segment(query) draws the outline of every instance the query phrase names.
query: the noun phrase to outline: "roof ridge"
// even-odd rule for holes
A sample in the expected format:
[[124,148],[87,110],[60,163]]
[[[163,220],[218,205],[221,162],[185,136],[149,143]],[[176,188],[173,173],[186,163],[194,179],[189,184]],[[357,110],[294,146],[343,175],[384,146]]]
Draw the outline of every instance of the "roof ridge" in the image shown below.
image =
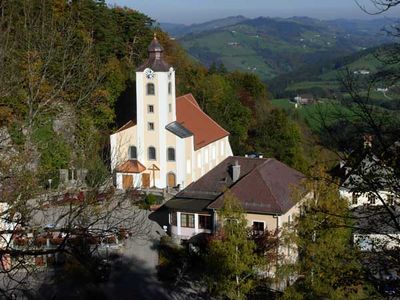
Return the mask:
[[[136,125],[136,122],[132,119],[131,119],[115,131],[114,134],[118,133]],[[126,126],[130,123],[132,122],[133,125],[128,127]]]
[[186,100],[198,108],[202,111],[204,112],[200,107],[200,106],[195,98],[192,93],[187,93],[187,94],[177,97],[176,100],[181,100],[181,98]]
[[230,135],[230,133],[215,121],[205,112],[200,107],[196,105],[191,101],[188,102],[193,106],[199,111],[201,112],[210,120],[229,135]]

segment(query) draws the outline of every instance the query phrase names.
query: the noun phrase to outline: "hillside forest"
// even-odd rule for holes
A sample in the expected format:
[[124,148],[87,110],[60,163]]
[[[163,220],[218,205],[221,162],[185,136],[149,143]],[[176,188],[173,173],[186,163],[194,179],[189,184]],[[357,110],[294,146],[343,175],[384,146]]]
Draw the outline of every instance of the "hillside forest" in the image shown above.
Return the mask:
[[[205,111],[231,133],[231,143],[235,154],[242,155],[252,151],[275,157],[301,170],[306,170],[307,159],[302,142],[302,129],[282,111],[270,105],[270,95],[265,85],[255,74],[228,71],[221,65],[207,68],[192,60],[181,46],[160,29],[154,27],[151,18],[129,8],[108,7],[105,2],[88,0],[68,3],[62,0],[54,1],[20,1],[4,2],[2,10],[7,13],[2,22],[6,29],[7,43],[2,43],[4,56],[11,58],[1,70],[1,85],[0,122],[12,139],[12,146],[15,151],[29,150],[25,157],[30,163],[31,171],[40,174],[34,177],[45,186],[50,177],[57,185],[58,169],[74,166],[82,166],[88,169],[94,180],[101,174],[107,175],[108,135],[127,119],[134,115],[134,96],[135,68],[146,58],[148,45],[155,31],[165,49],[168,62],[175,66],[177,77],[177,96],[191,92]],[[128,105],[128,116],[115,115],[124,105]]]
[[[120,217],[134,229],[133,238],[141,232],[147,239],[148,231],[141,228],[149,218],[147,209],[158,201],[155,196],[145,195],[146,210],[136,206],[139,198],[136,189],[110,196],[115,190],[111,180],[109,135],[135,116],[135,69],[148,57],[147,48],[155,34],[164,49],[166,59],[176,70],[176,96],[192,93],[203,110],[230,133],[230,142],[234,155],[253,153],[275,158],[304,173],[308,178],[296,199],[302,199],[305,190],[312,190],[312,197],[307,198],[303,213],[283,227],[282,238],[271,237],[275,242],[299,245],[301,259],[280,270],[285,281],[295,274],[302,274],[301,279],[281,295],[285,299],[365,299],[375,297],[373,274],[367,274],[361,265],[364,258],[354,246],[351,239],[353,222],[346,200],[338,195],[339,178],[331,178],[340,159],[356,170],[365,157],[372,157],[382,164],[366,176],[368,185],[355,185],[354,193],[378,194],[386,182],[390,183],[391,192],[398,198],[400,161],[398,147],[400,127],[398,88],[399,49],[389,37],[375,38],[370,25],[341,22],[336,24],[301,18],[288,20],[228,18],[221,23],[228,31],[215,29],[215,23],[205,24],[206,32],[198,26],[190,28],[169,24],[169,29],[180,30],[179,40],[173,37],[147,15],[133,9],[107,5],[105,0],[13,0],[0,3],[0,199],[11,207],[10,215],[25,227],[32,212],[53,212],[49,205],[51,192],[59,185],[60,169],[87,169],[88,201],[65,201],[64,197],[55,204],[66,210],[66,232],[76,238],[57,236],[54,240],[64,240],[53,252],[62,250],[63,254],[72,249],[74,260],[58,273],[47,272],[62,288],[67,272],[77,284],[92,289],[91,299],[100,293],[96,284],[104,281],[101,257],[93,255],[86,240],[96,237],[89,234],[94,224],[99,225],[101,233],[113,234],[115,239],[129,236],[120,223],[110,224],[111,216],[123,210]],[[211,237],[205,256],[182,248],[173,248],[172,258],[161,250],[159,270],[167,275],[167,288],[176,289],[186,280],[190,291],[201,275],[199,295],[206,290],[219,298],[244,299],[248,294],[263,300],[271,290],[272,282],[256,279],[261,266],[276,264],[269,255],[277,249],[267,230],[257,242],[250,239],[246,221],[233,196],[221,211],[226,217],[229,230],[227,236]],[[193,49],[208,57],[204,45],[208,35],[225,43],[234,35],[244,38],[243,32],[251,33],[257,41],[270,38],[270,45],[265,47],[257,42],[245,44],[259,50],[264,47],[267,55],[263,63],[272,59],[277,63],[264,68],[269,75],[233,67],[214,55],[207,65],[192,53]],[[26,257],[38,255],[35,243],[32,251],[0,249],[0,255],[14,255],[22,261],[16,268],[16,282],[21,282],[18,272],[26,267]],[[309,105],[295,106],[292,97],[302,92],[313,92],[315,100]],[[364,67],[363,60],[370,62],[378,58],[368,77],[353,72]],[[385,256],[399,270],[398,251],[392,251]],[[345,34],[350,26],[355,34],[353,42],[344,36],[333,41],[336,34]],[[385,167],[391,177],[383,183],[375,179]],[[382,99],[378,87],[389,87],[388,98]],[[32,233],[51,234],[49,225]],[[331,53],[347,47],[349,51],[339,57]],[[286,33],[283,40],[274,39],[278,29]],[[366,148],[365,137],[375,137],[374,144]],[[76,299],[85,299],[78,289],[69,289],[78,295]],[[385,209],[393,214],[392,208],[381,199]],[[9,234],[23,236],[18,227]],[[146,292],[151,292],[156,285],[149,283]],[[116,268],[132,268],[124,262]],[[306,39],[313,39],[313,43],[302,46]],[[323,38],[323,43],[315,42],[316,35]],[[299,44],[297,48],[290,49],[293,41]],[[296,63],[310,58],[303,66]],[[243,255],[237,264],[238,252]],[[263,33],[252,32],[258,27]],[[364,34],[367,27],[372,34]],[[291,60],[284,58],[289,52]]]

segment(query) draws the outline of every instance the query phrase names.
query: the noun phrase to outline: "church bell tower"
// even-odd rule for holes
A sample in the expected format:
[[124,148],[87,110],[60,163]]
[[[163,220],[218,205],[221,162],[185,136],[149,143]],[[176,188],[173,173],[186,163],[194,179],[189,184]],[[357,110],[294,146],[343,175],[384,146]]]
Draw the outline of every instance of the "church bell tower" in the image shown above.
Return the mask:
[[160,187],[166,186],[166,168],[167,160],[166,153],[167,149],[166,132],[166,125],[176,120],[175,71],[164,59],[164,50],[155,35],[148,48],[148,60],[136,70],[136,91],[137,111],[136,115],[137,131],[136,143],[138,160],[144,163],[147,168],[151,166],[155,165],[160,169],[153,185]]

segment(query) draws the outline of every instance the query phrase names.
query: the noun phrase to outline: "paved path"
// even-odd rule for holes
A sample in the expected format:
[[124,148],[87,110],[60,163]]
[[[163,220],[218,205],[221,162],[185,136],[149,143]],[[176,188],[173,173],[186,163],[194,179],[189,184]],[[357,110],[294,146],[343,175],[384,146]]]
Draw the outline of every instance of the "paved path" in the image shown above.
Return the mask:
[[145,219],[147,223],[145,227],[148,228],[148,233],[144,236],[139,236],[133,237],[126,242],[123,253],[126,257],[142,261],[145,267],[155,272],[158,264],[158,252],[157,247],[161,237],[167,234],[164,231],[157,222],[153,221],[148,218],[151,212],[142,210],[142,213],[148,215]]

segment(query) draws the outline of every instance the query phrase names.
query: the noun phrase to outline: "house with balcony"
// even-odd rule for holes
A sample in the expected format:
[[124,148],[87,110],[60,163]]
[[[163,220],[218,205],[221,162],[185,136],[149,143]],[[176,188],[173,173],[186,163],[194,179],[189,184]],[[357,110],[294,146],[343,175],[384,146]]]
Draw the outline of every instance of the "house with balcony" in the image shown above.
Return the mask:
[[213,234],[219,227],[218,212],[223,206],[225,194],[228,190],[238,199],[246,214],[248,225],[258,232],[269,231],[274,233],[279,231],[286,222],[290,223],[294,216],[299,213],[300,203],[293,195],[294,190],[300,188],[304,175],[274,158],[257,158],[230,156],[220,163],[214,168],[180,192],[165,204],[169,211],[169,232],[175,240],[188,240],[197,235],[203,233]]

